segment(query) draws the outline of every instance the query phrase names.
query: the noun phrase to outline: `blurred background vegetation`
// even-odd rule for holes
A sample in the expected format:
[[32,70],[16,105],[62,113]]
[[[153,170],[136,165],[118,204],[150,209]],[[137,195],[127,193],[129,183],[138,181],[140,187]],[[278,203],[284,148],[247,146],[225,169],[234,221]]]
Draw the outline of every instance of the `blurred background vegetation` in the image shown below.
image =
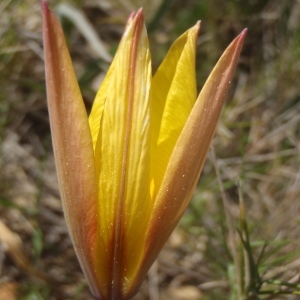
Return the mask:
[[[152,50],[153,70],[157,68],[172,42],[200,18],[202,22],[197,51],[197,75],[199,90],[219,57],[229,43],[245,26],[249,29],[240,60],[203,173],[193,199],[181,222],[150,272],[136,299],[210,300],[215,299],[300,299],[299,254],[300,191],[300,2],[296,0],[115,0],[80,0],[68,1],[48,0],[49,5],[61,19],[86,105],[89,111],[98,87],[116,50],[129,13],[143,5]],[[47,111],[44,74],[40,3],[36,0],[1,0],[0,5],[0,226],[0,300],[23,299],[92,299],[72,248],[63,218],[56,179]]]

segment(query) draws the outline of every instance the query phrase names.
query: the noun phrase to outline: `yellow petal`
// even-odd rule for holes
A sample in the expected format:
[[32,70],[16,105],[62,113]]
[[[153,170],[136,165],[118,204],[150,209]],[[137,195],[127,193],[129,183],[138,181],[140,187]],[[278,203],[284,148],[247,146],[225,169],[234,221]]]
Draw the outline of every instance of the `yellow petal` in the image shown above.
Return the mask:
[[98,267],[102,270],[101,277],[101,290],[105,292],[106,299],[126,299],[127,289],[134,275],[136,267],[141,256],[147,221],[150,217],[152,205],[150,198],[150,100],[151,68],[148,41],[142,12],[141,10],[130,18],[114,61],[114,67],[107,84],[107,93],[100,124],[95,154],[96,164],[99,168],[97,175],[99,179],[99,216],[99,254],[101,261]]
[[89,118],[89,124],[92,137],[93,147],[94,151],[95,150],[100,126],[101,119],[105,103],[107,96],[109,83],[110,83],[111,76],[114,71],[116,58],[115,58],[112,63],[99,89],[95,98]]
[[[126,42],[126,39],[123,38],[120,42],[119,46],[113,61],[99,89],[95,98],[89,118],[89,124],[91,132],[93,143],[93,147],[95,151],[96,145],[96,144],[99,132],[100,124],[103,111],[106,99],[107,99],[108,87],[111,81],[111,77],[115,69],[116,62],[118,61],[119,49],[123,49],[124,46],[122,44]],[[126,27],[127,28],[132,22],[133,15],[130,15]]]
[[196,48],[196,43],[200,26],[200,21],[194,26],[177,39],[171,47],[166,57],[157,71],[152,82],[152,100],[151,115],[152,137],[154,145],[152,150],[153,156],[153,183],[155,187],[153,194],[154,198],[162,181],[168,162],[177,140],[196,100],[196,77],[195,70]]
[[[143,277],[157,256],[162,247],[177,224],[185,209],[191,197],[200,175],[210,143],[212,139],[227,91],[236,66],[246,32],[245,29],[229,46],[225,51],[214,68],[205,84],[187,121],[177,142],[167,167],[166,173],[156,199],[146,235],[145,251],[143,256],[144,260],[140,270],[139,278]],[[141,283],[137,281],[137,286]]]
[[48,8],[45,1],[43,1],[43,27],[45,62],[47,89],[48,105],[54,151],[62,202],[66,220],[73,244],[82,268],[88,280],[92,290],[95,295],[99,295],[97,287],[97,277],[94,270],[97,228],[96,191],[96,181],[93,150],[87,116],[83,101],[73,69],[61,26],[56,18]]

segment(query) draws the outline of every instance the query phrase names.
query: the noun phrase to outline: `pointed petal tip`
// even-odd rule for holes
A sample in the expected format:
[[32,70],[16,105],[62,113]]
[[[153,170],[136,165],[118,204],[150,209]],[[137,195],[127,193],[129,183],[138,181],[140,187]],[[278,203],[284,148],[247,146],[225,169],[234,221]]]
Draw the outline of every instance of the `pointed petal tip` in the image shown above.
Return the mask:
[[[137,12],[132,12],[129,16],[127,20],[126,28],[132,24],[135,23],[135,25],[133,26],[144,24],[144,20],[143,7],[139,8]],[[126,29],[125,30],[126,32]]]
[[135,14],[135,12],[131,12],[127,19],[127,25],[128,23],[128,22],[132,20],[134,18]]
[[236,39],[241,43],[243,43],[248,31],[248,28],[244,28],[240,34],[238,35]]
[[143,7],[140,7],[137,12],[137,14],[143,14]]
[[137,22],[137,24],[144,24],[144,18],[143,9],[142,7],[136,12],[135,17],[135,18]]
[[44,21],[43,24],[44,22],[44,35],[45,33],[45,29],[46,31],[48,27],[49,29],[50,23],[49,25],[49,20],[51,17],[52,12],[49,8],[48,5],[47,0],[42,0],[41,3],[42,12],[42,16]]
[[48,5],[46,0],[42,0],[41,3],[42,9],[45,14],[48,10],[49,10]]
[[125,31],[130,28],[134,28],[134,31],[138,33],[140,33],[141,32],[143,27],[144,27],[144,19],[143,8],[140,8],[137,12],[133,12],[128,20]]
[[197,35],[199,33],[201,25],[201,20],[198,20],[194,26],[192,27],[195,31],[196,29]]
[[201,21],[199,20],[198,20],[195,25],[188,29],[188,33],[189,32],[193,35],[191,36],[198,37],[200,30],[201,25]]
[[244,43],[245,38],[247,34],[248,29],[246,28],[244,29],[243,29],[241,33],[234,39],[225,51],[224,53],[226,53],[232,51],[231,57],[235,59],[233,60],[236,60],[235,64],[236,62],[237,64],[237,60],[240,54],[242,47]]
[[127,24],[130,20],[131,21],[135,19],[144,18],[143,9],[143,7],[141,7],[137,10],[139,11],[133,11],[129,16],[127,20]]

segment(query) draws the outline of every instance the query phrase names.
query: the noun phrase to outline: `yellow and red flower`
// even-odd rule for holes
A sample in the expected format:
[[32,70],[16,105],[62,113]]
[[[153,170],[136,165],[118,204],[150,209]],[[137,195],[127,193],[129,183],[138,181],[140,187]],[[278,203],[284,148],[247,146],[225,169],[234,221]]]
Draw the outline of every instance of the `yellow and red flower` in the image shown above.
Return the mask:
[[225,51],[211,73],[198,97],[196,91],[195,61],[197,36],[200,26],[199,22],[176,40],[156,73],[152,78],[151,60],[142,9],[132,14],[129,18],[116,55],[96,96],[91,113],[88,118],[61,26],[43,0],[43,28],[48,105],[55,158],[64,212],[68,227],[77,256],[94,296],[104,300],[130,299],[136,292],[150,267],[186,209],[198,180],[216,127],[225,96],[235,69],[246,32],[242,32]]

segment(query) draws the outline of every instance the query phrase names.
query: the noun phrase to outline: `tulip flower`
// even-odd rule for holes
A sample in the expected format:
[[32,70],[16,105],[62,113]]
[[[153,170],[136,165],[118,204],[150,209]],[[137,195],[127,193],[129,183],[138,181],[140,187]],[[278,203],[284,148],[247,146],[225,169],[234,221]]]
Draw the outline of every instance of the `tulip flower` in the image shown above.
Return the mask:
[[137,291],[147,272],[183,214],[191,198],[201,172],[217,123],[223,103],[235,69],[246,32],[245,30],[230,44],[214,68],[198,97],[196,93],[195,66],[196,44],[200,23],[189,29],[175,41],[156,73],[152,76],[150,53],[142,9],[132,14],[129,18],[115,57],[98,91],[88,119],[60,23],[43,0],[43,31],[48,105],[53,145],[63,208],[69,232],[79,261],[94,296],[102,300],[130,299]]

